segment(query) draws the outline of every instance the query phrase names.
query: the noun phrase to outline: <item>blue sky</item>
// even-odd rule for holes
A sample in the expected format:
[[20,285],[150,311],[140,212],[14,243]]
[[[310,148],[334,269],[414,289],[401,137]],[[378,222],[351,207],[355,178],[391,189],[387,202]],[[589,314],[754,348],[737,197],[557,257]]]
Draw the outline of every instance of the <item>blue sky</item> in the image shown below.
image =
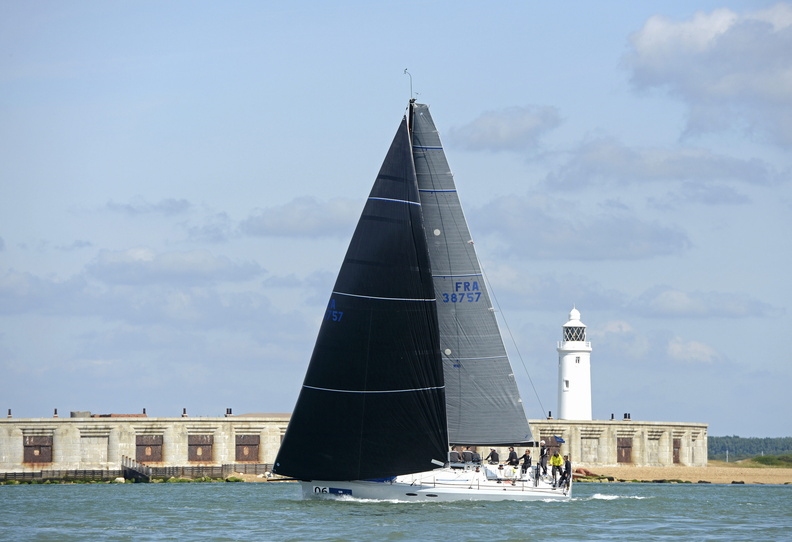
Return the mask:
[[58,411],[139,412],[165,416],[258,412],[290,412],[296,399],[327,298],[359,213],[410,96],[409,71],[418,100],[429,104],[441,133],[485,272],[492,283],[529,418],[556,410],[557,342],[572,305],[580,310],[592,344],[593,412],[597,420],[629,412],[634,420],[705,422],[713,435],[792,436],[788,394],[792,378],[788,340],[792,212],[792,2],[512,2],[18,2],[0,1],[0,382],[0,408],[11,408],[15,417],[44,417]]

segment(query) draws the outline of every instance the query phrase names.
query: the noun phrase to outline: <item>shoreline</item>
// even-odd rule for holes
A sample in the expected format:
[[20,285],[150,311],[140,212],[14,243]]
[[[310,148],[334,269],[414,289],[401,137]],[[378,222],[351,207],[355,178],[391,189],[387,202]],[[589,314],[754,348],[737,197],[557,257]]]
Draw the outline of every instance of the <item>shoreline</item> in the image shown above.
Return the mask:
[[597,479],[576,477],[576,482],[587,483],[619,483],[642,482],[656,483],[661,482],[729,484],[792,485],[792,468],[766,467],[746,467],[735,464],[735,466],[680,467],[635,467],[631,466],[617,467],[596,467],[589,469],[583,469],[598,477],[606,477]]

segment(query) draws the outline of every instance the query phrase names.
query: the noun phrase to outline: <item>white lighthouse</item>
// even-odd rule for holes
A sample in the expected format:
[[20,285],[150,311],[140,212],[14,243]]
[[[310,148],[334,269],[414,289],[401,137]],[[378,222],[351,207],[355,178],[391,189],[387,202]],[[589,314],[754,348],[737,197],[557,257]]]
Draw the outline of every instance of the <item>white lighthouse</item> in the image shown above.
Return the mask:
[[586,339],[586,327],[580,320],[580,312],[574,307],[569,314],[569,321],[563,325],[563,341],[559,342],[557,349],[559,357],[558,372],[558,419],[567,420],[592,420],[591,382],[590,363],[591,344]]

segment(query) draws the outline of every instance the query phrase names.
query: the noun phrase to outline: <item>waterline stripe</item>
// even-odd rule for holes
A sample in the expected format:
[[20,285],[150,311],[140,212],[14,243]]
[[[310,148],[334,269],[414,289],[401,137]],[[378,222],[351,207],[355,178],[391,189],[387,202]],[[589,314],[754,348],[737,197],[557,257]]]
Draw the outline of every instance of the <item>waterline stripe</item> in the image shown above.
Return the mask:
[[322,391],[343,393],[366,394],[398,393],[402,393],[426,391],[444,389],[446,386],[440,386],[423,388],[419,388],[395,390],[348,390],[324,388],[306,385],[302,387]]
[[434,302],[437,300],[434,298],[423,299],[419,298],[393,298],[387,297],[367,296],[341,292],[337,291],[333,291],[333,294],[366,299],[386,300],[393,301],[407,301],[430,302]]

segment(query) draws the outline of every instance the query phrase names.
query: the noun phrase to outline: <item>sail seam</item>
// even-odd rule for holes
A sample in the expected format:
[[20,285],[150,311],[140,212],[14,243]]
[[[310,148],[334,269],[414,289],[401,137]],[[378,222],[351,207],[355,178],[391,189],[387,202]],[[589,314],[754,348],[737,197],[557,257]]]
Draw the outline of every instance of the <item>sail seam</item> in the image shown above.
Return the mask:
[[463,274],[441,275],[433,275],[433,278],[452,278],[473,277],[479,277],[483,275],[479,273],[473,273],[471,274]]
[[444,148],[441,146],[427,146],[413,145],[413,149],[437,150],[441,150]]
[[390,202],[403,203],[420,206],[422,204],[419,202],[415,202],[407,200],[394,199],[392,198],[375,197],[371,196],[373,197],[369,197],[369,200],[390,201]]
[[401,298],[383,297],[373,296],[354,294],[336,291],[333,291],[333,294],[342,295],[352,297],[362,298],[369,299],[386,300],[393,301],[407,301],[430,302],[434,302],[437,300],[434,298]]
[[393,393],[403,393],[444,389],[446,386],[439,386],[423,388],[404,389],[396,390],[349,390],[326,388],[305,385],[302,387],[322,391],[345,393],[368,394]]

